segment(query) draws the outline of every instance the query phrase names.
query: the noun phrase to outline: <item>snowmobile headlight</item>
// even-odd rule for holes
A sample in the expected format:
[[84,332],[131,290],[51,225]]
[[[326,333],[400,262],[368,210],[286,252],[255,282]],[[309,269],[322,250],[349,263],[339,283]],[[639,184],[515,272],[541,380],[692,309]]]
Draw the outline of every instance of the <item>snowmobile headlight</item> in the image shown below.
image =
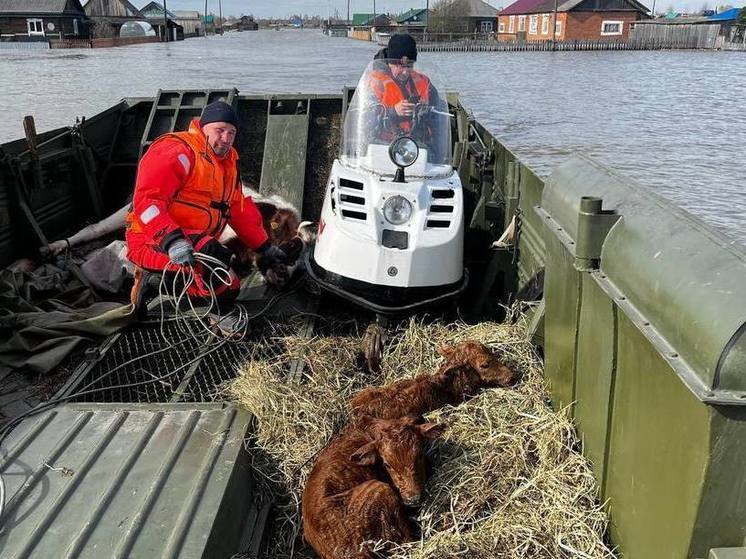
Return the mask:
[[391,159],[395,165],[402,168],[411,166],[417,159],[419,155],[419,148],[414,140],[409,137],[405,136],[397,139],[390,144],[389,153]]
[[406,223],[412,217],[412,204],[404,197],[396,195],[387,199],[383,206],[383,213],[386,220],[393,225],[400,225]]

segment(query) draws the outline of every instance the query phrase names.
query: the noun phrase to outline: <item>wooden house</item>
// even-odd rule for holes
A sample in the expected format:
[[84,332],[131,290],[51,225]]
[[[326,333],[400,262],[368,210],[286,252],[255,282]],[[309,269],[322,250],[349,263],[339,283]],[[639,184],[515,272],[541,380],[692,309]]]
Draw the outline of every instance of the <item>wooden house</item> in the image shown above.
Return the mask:
[[93,29],[92,34],[98,38],[103,38],[118,37],[121,26],[128,21],[145,21],[148,19],[128,0],[88,0],[84,7],[86,13],[93,23]]
[[203,19],[200,13],[201,12],[189,10],[173,10],[174,22],[178,25],[182,26],[184,35],[186,37],[198,37],[204,35],[204,30]]
[[[169,41],[183,40],[186,34],[184,28],[177,20],[176,14],[170,10],[167,10],[165,19],[164,16],[164,10],[162,2],[152,1],[139,10],[142,15],[145,16],[146,20],[154,29],[158,37],[162,39],[164,35],[164,27],[168,25]],[[199,21],[199,14],[196,20]]]
[[79,0],[0,0],[0,40],[23,41],[72,38],[85,39],[90,38],[90,22]]
[[259,25],[252,16],[242,15],[237,23],[237,31],[255,31],[259,29]]
[[496,32],[499,10],[483,0],[452,0],[440,4],[431,10],[428,25],[428,30],[434,32],[471,34],[476,33],[488,34]]
[[379,28],[392,26],[393,22],[392,18],[386,14],[358,13],[353,14],[352,25],[354,27],[374,27]]
[[417,26],[427,26],[428,10],[424,8],[419,9],[411,9],[399,15],[395,20],[397,25],[402,26],[414,27]]
[[622,40],[628,38],[630,29],[634,22],[648,17],[649,9],[636,0],[518,0],[500,12],[498,23],[498,39],[513,41],[562,40]]

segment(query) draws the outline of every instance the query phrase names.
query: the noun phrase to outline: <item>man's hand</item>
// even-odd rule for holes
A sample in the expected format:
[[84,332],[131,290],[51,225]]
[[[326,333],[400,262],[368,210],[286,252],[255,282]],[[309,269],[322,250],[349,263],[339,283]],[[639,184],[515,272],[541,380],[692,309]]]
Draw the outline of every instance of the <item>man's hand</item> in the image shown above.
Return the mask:
[[414,113],[415,105],[407,100],[403,100],[396,104],[394,108],[396,112],[399,116],[406,117],[411,117]]
[[168,255],[171,262],[177,265],[194,265],[195,261],[194,252],[192,244],[185,239],[178,239],[170,244],[168,250]]
[[199,252],[206,255],[221,261],[226,268],[230,267],[231,261],[234,255],[233,252],[224,245],[215,239],[210,239],[205,245],[200,248]]

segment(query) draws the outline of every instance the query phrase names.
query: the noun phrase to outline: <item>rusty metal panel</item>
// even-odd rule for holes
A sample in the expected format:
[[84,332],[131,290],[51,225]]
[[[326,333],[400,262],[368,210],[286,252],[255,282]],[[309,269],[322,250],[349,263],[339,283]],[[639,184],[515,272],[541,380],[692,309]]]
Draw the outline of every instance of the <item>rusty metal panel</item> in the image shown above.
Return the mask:
[[[190,405],[83,404],[59,407],[22,423],[3,444],[8,453],[0,465],[7,492],[0,544],[3,557],[18,559],[32,557],[81,558],[192,557],[228,557],[236,552],[251,499],[251,481],[242,444],[250,415],[226,404]],[[232,515],[228,523],[221,519],[228,509]]]
[[590,276],[583,273],[582,280],[582,296],[578,328],[575,403],[574,409],[576,422],[583,435],[583,452],[590,461],[597,480],[601,486],[604,478],[608,428],[610,417],[610,400],[612,392],[615,372],[616,306]]
[[620,313],[618,323],[618,351],[609,448],[604,495],[610,500],[611,530],[614,541],[620,544],[625,557],[640,559],[680,559],[687,558],[710,454],[710,407],[703,405],[679,380],[677,375],[631,321]]

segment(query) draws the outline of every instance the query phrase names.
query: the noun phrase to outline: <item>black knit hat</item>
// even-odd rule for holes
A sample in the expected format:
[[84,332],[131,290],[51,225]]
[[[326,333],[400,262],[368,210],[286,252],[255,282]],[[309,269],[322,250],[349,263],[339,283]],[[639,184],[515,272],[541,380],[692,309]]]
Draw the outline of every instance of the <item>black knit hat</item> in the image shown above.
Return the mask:
[[215,102],[208,104],[203,110],[200,120],[200,125],[203,126],[210,123],[219,122],[225,122],[233,125],[238,129],[239,120],[235,110],[228,104],[222,101],[215,101]]
[[387,49],[388,51],[388,58],[397,60],[406,56],[410,61],[417,61],[417,47],[414,38],[408,34],[396,34],[390,37]]

